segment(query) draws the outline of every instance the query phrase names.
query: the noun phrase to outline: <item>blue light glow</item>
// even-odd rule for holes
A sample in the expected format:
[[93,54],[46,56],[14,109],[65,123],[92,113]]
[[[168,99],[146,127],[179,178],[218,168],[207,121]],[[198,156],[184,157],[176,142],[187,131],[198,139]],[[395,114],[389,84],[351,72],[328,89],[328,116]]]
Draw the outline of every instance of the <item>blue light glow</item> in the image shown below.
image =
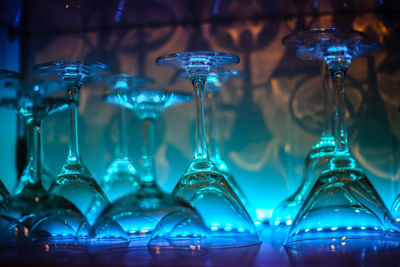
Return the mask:
[[348,51],[348,47],[345,45],[334,45],[336,46],[331,46],[327,48],[328,53],[335,53],[342,52],[344,53]]
[[232,229],[232,227],[228,226],[227,226],[223,229],[226,231],[231,231]]
[[128,83],[126,81],[120,80],[116,83],[115,87],[119,89],[127,89],[128,87]]

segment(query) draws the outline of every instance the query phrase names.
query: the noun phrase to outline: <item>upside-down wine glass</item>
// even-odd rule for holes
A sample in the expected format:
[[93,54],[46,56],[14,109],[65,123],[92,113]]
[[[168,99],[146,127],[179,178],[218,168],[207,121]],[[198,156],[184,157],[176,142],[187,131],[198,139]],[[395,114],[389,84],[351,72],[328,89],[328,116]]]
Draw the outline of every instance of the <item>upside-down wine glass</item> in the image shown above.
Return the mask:
[[103,179],[101,185],[104,191],[107,195],[111,203],[124,196],[137,191],[139,186],[140,178],[135,167],[133,165],[129,159],[129,155],[127,141],[127,133],[126,110],[120,103],[109,102],[109,100],[114,101],[116,95],[121,99],[133,89],[155,81],[151,78],[135,76],[129,74],[121,73],[119,74],[106,75],[104,78],[108,85],[108,87],[112,89],[111,97],[105,96],[104,101],[107,103],[117,105],[118,111],[117,118],[118,130],[118,139],[116,143],[115,151],[113,160],[109,166]]
[[42,244],[58,245],[63,244],[77,244],[76,242],[79,237],[86,238],[89,234],[90,228],[85,216],[80,211],[76,206],[66,199],[53,193],[46,191],[41,184],[41,173],[42,169],[41,160],[41,137],[40,139],[42,121],[47,115],[76,106],[76,102],[65,97],[60,97],[47,95],[45,90],[47,82],[32,82],[25,87],[21,85],[20,89],[10,88],[18,92],[18,96],[12,97],[2,97],[0,100],[0,105],[15,109],[19,112],[18,113],[26,122],[33,138],[29,167],[29,179],[22,190],[18,194],[5,198],[0,204],[0,213],[2,217],[12,218],[19,222],[15,229],[11,229],[14,234],[24,238],[24,241]]
[[[43,187],[48,190],[55,176],[51,172],[46,165],[43,151],[44,151],[42,146],[40,149],[42,152],[41,159],[40,164],[41,162],[41,182]],[[31,158],[28,158],[28,163],[26,167],[25,167],[19,180],[15,187],[14,194],[18,194],[22,191],[32,178],[30,177],[31,173],[31,168],[30,164],[33,164],[33,160]],[[51,94],[51,92],[58,91],[65,88],[65,84],[58,81],[54,81],[48,80],[46,81],[41,81],[40,84],[41,88],[47,93],[45,94]],[[27,153],[28,157],[30,157],[34,154],[30,152],[33,148],[34,140],[34,132],[28,130],[26,133],[27,139]],[[40,144],[42,145],[43,143],[41,140]],[[41,137],[44,135],[40,135]]]
[[[84,164],[80,156],[78,140],[78,109],[76,107],[71,109],[70,116],[70,128],[69,151],[68,157],[61,171],[53,182],[49,190],[51,192],[63,196],[76,205],[86,217],[91,225],[92,225],[103,209],[109,205],[109,201],[103,191],[97,183],[93,176]],[[35,65],[34,68],[42,74],[47,75],[56,75],[62,79],[66,84],[68,97],[72,100],[79,102],[79,94],[80,88],[85,79],[92,75],[102,72],[108,72],[111,68],[107,65],[102,63],[96,62],[66,61],[54,61],[52,62],[47,62]]]
[[[274,210],[270,221],[270,225],[277,235],[279,235],[285,238],[290,228],[290,227],[309,193],[322,171],[329,169],[330,158],[332,158],[335,146],[335,139],[332,133],[331,126],[332,118],[332,99],[333,95],[329,89],[329,73],[326,64],[322,62],[321,67],[322,89],[322,106],[323,112],[322,131],[320,139],[312,146],[305,159],[303,167],[303,175],[302,180],[297,190],[291,195],[278,204],[278,205]],[[294,47],[296,49],[301,49],[301,45]]]
[[[156,182],[156,177],[154,157],[155,153],[155,124],[158,117],[163,113],[165,109],[191,100],[191,95],[181,93],[164,91],[164,89],[134,89],[130,93],[121,95],[117,93],[107,95],[106,102],[121,105],[133,112],[142,121],[142,130],[144,139],[142,157],[141,156],[140,186],[137,192],[125,196],[119,199],[108,208],[102,212],[95,224],[94,229],[95,235],[100,238],[106,233],[113,234],[110,230],[110,226],[119,225],[126,233],[129,237],[133,246],[138,247],[145,247],[154,231],[159,221],[166,216],[179,216],[184,221],[193,220],[200,223],[197,226],[200,230],[202,225],[200,217],[187,202],[162,192]],[[196,234],[205,235],[205,230],[199,233],[195,228],[190,230],[196,230]]]
[[382,49],[378,43],[368,41],[362,33],[356,31],[336,29],[315,29],[290,35],[283,39],[283,43],[290,47],[299,47],[296,51],[298,57],[305,59],[319,59],[325,61],[332,76],[335,93],[335,147],[334,154],[330,161],[330,168],[322,172],[309,194],[292,225],[286,242],[287,246],[295,247],[307,244],[313,246],[340,246],[359,243],[363,240],[377,244],[383,240],[388,240],[398,234],[399,230],[380,197],[349,151],[345,121],[344,90],[344,81],[345,75],[352,60],[357,57],[374,55]]
[[[160,66],[170,67],[185,70],[192,82],[195,94],[197,119],[196,126],[196,146],[194,158],[175,187],[172,193],[173,196],[180,197],[189,202],[199,213],[202,218],[209,233],[208,237],[206,241],[209,247],[229,247],[253,245],[261,241],[254,224],[240,200],[225,178],[224,174],[220,172],[208,156],[205,131],[204,114],[204,88],[209,72],[216,68],[220,68],[239,63],[239,57],[233,54],[228,53],[205,51],[198,51],[196,52],[185,52],[167,55],[157,58],[156,63]],[[175,236],[168,232],[159,232],[154,234],[150,245],[159,246],[167,245],[173,247],[174,240],[179,239],[179,236]],[[168,236],[169,244],[157,243],[156,239],[161,236]]]

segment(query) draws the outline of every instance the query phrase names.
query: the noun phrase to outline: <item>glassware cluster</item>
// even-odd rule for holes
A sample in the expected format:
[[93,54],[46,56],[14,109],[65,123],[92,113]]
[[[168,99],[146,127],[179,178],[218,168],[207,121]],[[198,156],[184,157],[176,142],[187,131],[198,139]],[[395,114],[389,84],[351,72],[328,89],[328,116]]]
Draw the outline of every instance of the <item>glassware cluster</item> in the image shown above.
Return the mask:
[[[146,88],[155,80],[123,73],[110,73],[110,67],[104,63],[77,61],[54,61],[35,65],[34,69],[43,75],[58,76],[61,81],[49,80],[23,82],[18,73],[0,70],[0,107],[15,109],[28,128],[28,163],[14,191],[9,193],[0,180],[0,246],[14,246],[21,243],[59,246],[63,245],[144,247],[158,252],[162,249],[180,249],[192,251],[213,248],[239,247],[255,245],[261,242],[260,232],[264,226],[222,156],[219,141],[216,99],[221,86],[230,80],[243,78],[245,74],[224,68],[239,63],[239,57],[231,53],[204,51],[172,53],[156,59],[157,65],[183,71],[180,78],[189,78],[193,86],[196,115],[195,147],[194,156],[171,193],[163,192],[157,183],[155,157],[156,121],[166,109],[193,100],[191,94],[164,88]],[[303,60],[318,60],[321,64],[321,88],[324,117],[320,138],[310,150],[304,161],[302,182],[296,192],[284,200],[275,208],[269,223],[272,231],[280,236],[288,247],[308,245],[330,244],[335,240],[398,241],[400,230],[397,223],[349,151],[345,119],[344,92],[344,78],[351,61],[358,57],[376,55],[381,49],[380,44],[369,41],[361,32],[335,29],[314,29],[289,35],[283,39],[283,44],[294,50],[297,57]],[[117,138],[114,155],[99,185],[80,157],[78,119],[79,91],[84,82],[104,84],[108,89],[103,95],[103,102],[117,107]],[[42,121],[55,112],[70,109],[69,147],[66,161],[58,175],[53,175],[44,164],[41,141]],[[128,109],[140,120],[143,139],[140,167],[136,168],[129,158],[127,139],[128,134],[126,117]],[[398,218],[400,200],[395,201],[392,214]],[[331,76],[333,88],[329,86]]]

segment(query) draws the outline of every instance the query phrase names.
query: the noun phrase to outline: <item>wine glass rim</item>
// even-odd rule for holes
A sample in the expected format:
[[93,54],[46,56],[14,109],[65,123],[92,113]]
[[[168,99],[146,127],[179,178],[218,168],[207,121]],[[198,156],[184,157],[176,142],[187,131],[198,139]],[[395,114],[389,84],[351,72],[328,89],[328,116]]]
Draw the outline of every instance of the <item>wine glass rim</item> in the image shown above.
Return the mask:
[[164,65],[163,61],[170,59],[179,58],[189,58],[194,56],[203,57],[223,57],[229,59],[233,60],[232,61],[231,65],[239,63],[240,59],[239,56],[236,55],[232,53],[227,52],[207,51],[186,51],[182,52],[179,52],[168,54],[161,56],[159,56],[156,60],[156,64],[160,66],[160,65]]

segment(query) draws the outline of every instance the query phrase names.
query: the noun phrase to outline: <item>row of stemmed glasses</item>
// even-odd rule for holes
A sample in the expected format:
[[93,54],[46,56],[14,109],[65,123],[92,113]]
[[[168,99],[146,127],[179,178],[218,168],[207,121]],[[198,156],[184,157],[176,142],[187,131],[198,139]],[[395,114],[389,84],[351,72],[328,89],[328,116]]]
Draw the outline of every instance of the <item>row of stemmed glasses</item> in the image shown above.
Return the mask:
[[2,90],[10,90],[14,94],[4,94],[0,101],[1,106],[17,110],[18,114],[27,124],[32,140],[27,170],[29,179],[25,181],[20,191],[14,195],[9,195],[0,202],[0,219],[2,226],[2,241],[10,245],[15,245],[20,239],[35,243],[44,243],[57,245],[76,243],[78,237],[85,238],[89,236],[90,227],[85,217],[75,205],[63,197],[48,191],[42,186],[41,137],[42,122],[47,116],[59,111],[75,107],[77,102],[63,96],[53,95],[48,91],[54,86],[53,82],[46,81],[26,83],[18,83],[19,78],[16,74],[9,71],[1,71],[13,76],[16,81],[13,85],[3,87]]
[[286,36],[283,40],[284,44],[295,49],[296,56],[305,60],[319,60],[326,63],[333,81],[333,89],[335,93],[335,112],[334,123],[335,147],[332,155],[329,155],[329,166],[321,172],[318,178],[303,200],[300,209],[291,226],[286,242],[287,247],[301,247],[305,245],[333,247],[337,248],[353,244],[356,248],[359,244],[377,246],[380,242],[395,240],[399,233],[399,229],[380,197],[349,151],[345,121],[344,90],[344,78],[352,59],[363,56],[371,56],[377,54],[381,49],[379,44],[368,40],[361,32],[349,30],[332,29],[315,29]]
[[[145,144],[141,187],[136,194],[131,194],[115,202],[112,206],[105,209],[95,224],[95,232],[104,238],[104,231],[96,231],[106,229],[107,235],[112,234],[115,228],[127,235],[152,231],[152,237],[149,243],[151,248],[168,247],[190,247],[197,245],[217,247],[253,245],[261,241],[253,223],[242,202],[223,174],[208,157],[204,116],[204,88],[209,72],[218,67],[222,67],[238,63],[239,58],[232,54],[206,51],[177,53],[158,58],[156,64],[185,70],[192,82],[195,92],[197,118],[196,143],[195,157],[181,178],[170,196],[166,195],[168,207],[177,207],[158,215],[157,222],[152,218],[150,228],[134,228],[142,223],[128,224],[138,218],[143,219],[140,213],[146,206],[140,198],[157,195],[161,192],[155,185],[153,142],[154,128],[154,120],[165,108],[164,104],[154,105],[155,100],[161,101],[160,93],[153,95],[148,91],[140,97],[134,94],[117,94],[118,101],[123,97],[122,105],[134,111],[143,122],[143,130],[145,134]],[[348,239],[381,239],[398,232],[393,220],[380,198],[362,171],[351,156],[348,147],[344,116],[344,76],[353,58],[380,50],[378,44],[366,41],[364,36],[359,32],[330,29],[318,29],[285,37],[284,44],[296,47],[297,56],[306,59],[320,59],[325,61],[332,76],[336,95],[335,132],[335,149],[329,160],[329,169],[324,170],[309,193],[291,227],[287,241],[287,246],[318,239],[340,240],[344,235]],[[61,173],[53,183],[49,191],[74,199],[78,207],[86,214],[91,225],[104,206],[108,206],[108,201],[80,159],[77,141],[77,119],[76,108],[71,108],[71,140],[69,157]],[[83,80],[91,73],[102,71],[108,67],[99,63],[91,64],[79,62],[53,62],[38,65],[36,69],[46,73],[56,73],[67,82],[69,101],[77,101],[79,88]],[[135,208],[124,213],[128,207],[123,203],[119,205],[122,199],[134,206],[140,202],[139,214]],[[161,201],[154,199],[146,204],[157,206]],[[38,146],[34,145],[36,158],[40,158]],[[128,219],[117,220],[128,213]],[[149,96],[153,99],[150,105],[147,101]],[[41,141],[36,131],[35,140]],[[36,167],[36,172],[40,172],[40,167]],[[330,146],[333,140],[329,139]],[[80,194],[73,191],[78,190]]]
[[[76,105],[70,106],[71,110],[70,141],[67,161],[51,186],[48,194],[62,198],[77,214],[75,218],[81,219],[78,230],[73,229],[82,236],[94,235],[101,238],[118,237],[125,241],[125,235],[135,237],[148,233],[153,233],[152,246],[180,247],[189,248],[194,245],[220,246],[224,247],[250,245],[261,241],[245,208],[225,179],[223,175],[209,159],[205,139],[204,110],[204,86],[208,72],[217,66],[229,65],[238,62],[238,57],[232,54],[209,52],[195,52],[171,55],[159,59],[158,64],[166,60],[168,65],[174,60],[186,68],[196,90],[197,116],[197,146],[195,159],[189,167],[174,191],[172,196],[161,192],[155,182],[154,159],[154,126],[155,120],[165,108],[189,100],[187,95],[176,93],[168,93],[163,90],[136,90],[129,94],[118,90],[106,97],[105,101],[122,105],[131,110],[142,120],[145,143],[142,161],[141,185],[137,193],[128,195],[115,202],[112,206],[108,206],[108,200],[80,158],[78,142],[77,111]],[[78,103],[80,86],[88,76],[109,69],[105,64],[73,61],[58,61],[35,65],[35,69],[44,74],[57,74],[66,84],[69,103]],[[64,232],[60,234],[49,233],[45,228],[49,223],[39,223],[40,227],[28,227],[48,236],[67,236]],[[32,150],[36,152],[34,160],[39,160],[40,147],[35,144]],[[205,209],[212,203],[217,203],[216,211],[209,212]],[[34,183],[39,189],[41,186],[40,179],[35,179]],[[91,233],[88,233],[88,226],[95,224]],[[192,207],[202,211],[201,217]],[[36,138],[37,130],[34,140],[40,143],[40,138]],[[36,168],[36,172],[40,174],[42,168]],[[96,222],[97,216],[102,210],[102,214]],[[121,76],[117,80],[121,83]],[[187,196],[185,200],[180,196]],[[67,234],[73,236],[73,232]],[[47,98],[37,98],[42,100]]]

